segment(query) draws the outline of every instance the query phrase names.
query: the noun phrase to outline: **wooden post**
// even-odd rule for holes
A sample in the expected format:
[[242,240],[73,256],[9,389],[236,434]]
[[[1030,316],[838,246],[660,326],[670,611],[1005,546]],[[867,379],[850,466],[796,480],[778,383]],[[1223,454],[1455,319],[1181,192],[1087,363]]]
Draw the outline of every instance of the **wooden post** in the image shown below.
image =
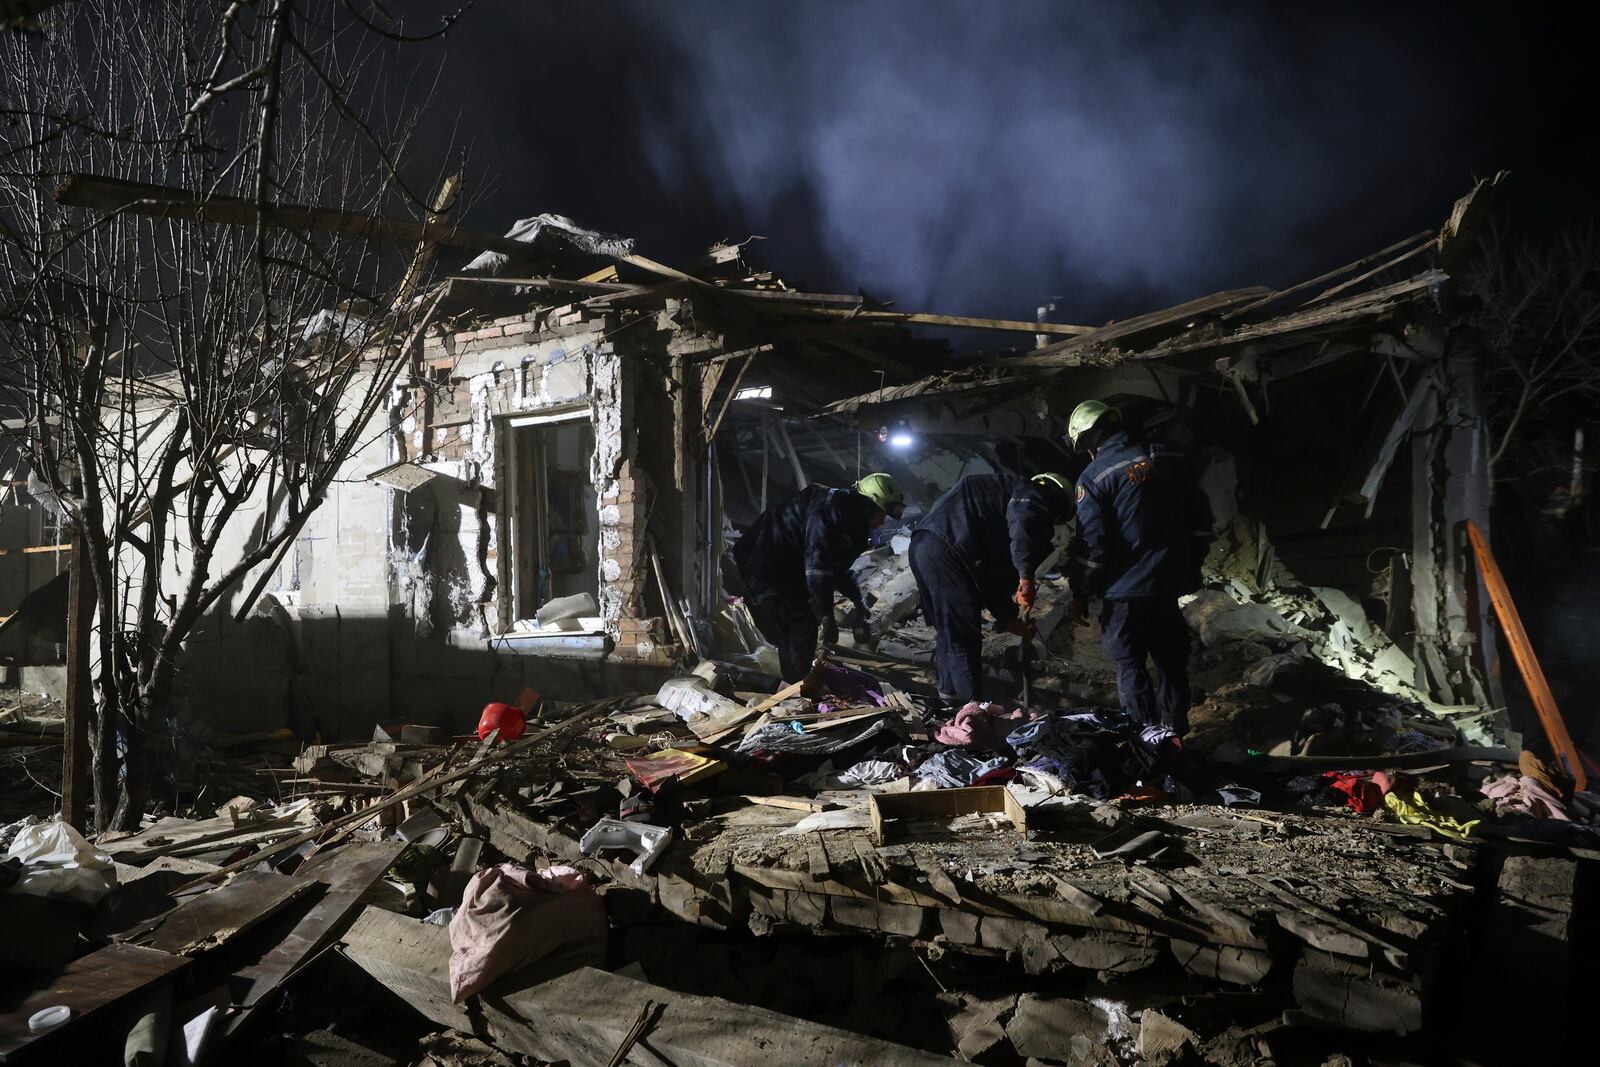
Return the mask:
[[1475,522],[1467,520],[1467,530],[1487,590],[1498,615],[1514,658],[1520,669],[1547,738],[1557,760],[1574,780],[1576,789],[1587,789],[1587,776],[1580,756],[1572,741],[1521,621],[1507,585],[1484,535]]
[[87,540],[80,531],[73,534],[73,554],[69,572],[66,694],[62,773],[62,819],[80,831],[88,831],[88,812],[92,786],[89,729],[93,711],[90,668],[91,634],[96,604],[94,579],[90,572]]

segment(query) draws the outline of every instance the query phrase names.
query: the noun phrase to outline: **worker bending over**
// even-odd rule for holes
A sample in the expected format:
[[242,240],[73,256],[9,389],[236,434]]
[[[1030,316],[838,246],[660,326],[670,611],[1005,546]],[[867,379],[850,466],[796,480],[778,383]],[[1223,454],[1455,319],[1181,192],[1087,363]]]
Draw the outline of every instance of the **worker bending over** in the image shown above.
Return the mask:
[[850,565],[869,546],[871,533],[888,515],[898,518],[903,511],[903,496],[891,476],[875,472],[864,477],[847,490],[813,484],[764,512],[734,547],[733,554],[760,629],[778,648],[784,682],[800,681],[810,670],[817,652],[819,621],[824,643],[838,642],[838,628],[833,609],[835,590],[843,594],[855,605],[852,622],[858,643],[871,640],[866,605]]
[[923,615],[936,631],[936,661],[941,699],[956,706],[979,698],[982,685],[982,611],[987,607],[999,627],[1022,632],[1017,609],[1032,610],[1035,594],[1035,572],[1052,549],[1055,527],[1069,517],[1070,503],[1066,480],[1057,474],[1040,474],[1031,480],[1008,474],[986,474],[964,477],[935,503],[910,536],[909,561],[917,584]]
[[[1077,530],[1069,551],[1068,575],[1073,597],[1069,609],[1075,622],[1087,625],[1087,600],[1102,597],[1102,648],[1116,663],[1120,708],[1148,724],[1163,724],[1181,736],[1187,732],[1190,692],[1187,674],[1189,632],[1176,600],[1201,586],[1200,571],[1212,533],[1212,515],[1187,456],[1173,445],[1144,438],[1123,425],[1118,412],[1097,399],[1078,404],[1069,420],[1068,436],[1073,447],[1092,456],[1076,485]],[[1144,666],[1147,656],[1154,667],[1154,686]]]

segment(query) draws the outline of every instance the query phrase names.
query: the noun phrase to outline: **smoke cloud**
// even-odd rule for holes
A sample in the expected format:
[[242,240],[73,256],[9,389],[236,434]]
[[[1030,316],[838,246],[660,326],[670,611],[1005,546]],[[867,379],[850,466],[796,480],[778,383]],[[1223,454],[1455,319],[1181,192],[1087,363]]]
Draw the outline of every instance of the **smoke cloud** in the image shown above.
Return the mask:
[[1538,203],[1576,203],[1593,167],[1556,164],[1573,131],[1554,135],[1565,106],[1593,99],[1583,27],[1563,27],[1562,17],[1461,2],[1316,5],[905,0],[806,0],[802,3],[638,0],[562,5],[486,0],[453,33],[438,105],[473,149],[473,172],[499,176],[493,187],[478,184],[474,223],[494,227],[547,211],[638,239],[641,252],[666,261],[697,254],[715,239],[764,234],[772,267],[815,290],[866,291],[903,309],[1028,318],[1038,304],[1059,296],[1056,320],[1095,324],[1228,287],[1291,284],[1442,221],[1453,199],[1487,171],[1512,166],[1516,191],[1539,189]]
[[[1471,86],[1400,38],[1362,32],[1357,17],[1329,12],[1299,40],[1261,7],[1198,4],[813,2],[798,4],[637,4],[633,14],[676,53],[675,67],[637,80],[648,164],[670,192],[692,196],[709,190],[728,218],[772,238],[780,267],[795,253],[831,281],[890,295],[907,307],[1027,317],[1043,297],[1062,296],[1059,317],[1091,319],[1267,278],[1292,246],[1359,201],[1364,211],[1403,217],[1414,192],[1389,150],[1446,133]],[[1431,205],[1440,219],[1449,201]]]

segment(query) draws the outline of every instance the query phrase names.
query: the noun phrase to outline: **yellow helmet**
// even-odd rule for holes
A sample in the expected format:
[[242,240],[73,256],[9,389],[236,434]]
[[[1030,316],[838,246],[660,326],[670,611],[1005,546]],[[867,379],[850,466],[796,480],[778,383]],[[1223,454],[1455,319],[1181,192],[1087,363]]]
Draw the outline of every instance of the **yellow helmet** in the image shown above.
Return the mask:
[[1103,423],[1108,424],[1118,417],[1118,411],[1097,398],[1082,402],[1075,407],[1069,418],[1067,436],[1072,447],[1080,450],[1084,447],[1083,436]]
[[898,518],[904,509],[904,497],[898,485],[890,475],[879,471],[865,476],[854,484],[854,491],[870,500],[890,517]]

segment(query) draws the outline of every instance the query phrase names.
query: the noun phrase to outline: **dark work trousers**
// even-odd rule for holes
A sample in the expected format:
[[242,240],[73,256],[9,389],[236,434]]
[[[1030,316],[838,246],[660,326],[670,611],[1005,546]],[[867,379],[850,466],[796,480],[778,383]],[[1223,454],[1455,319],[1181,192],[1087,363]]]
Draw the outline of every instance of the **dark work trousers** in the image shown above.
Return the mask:
[[783,682],[790,683],[803,679],[809,672],[816,658],[818,642],[818,621],[802,598],[771,596],[752,600],[753,615],[761,631],[778,649]]
[[935,659],[941,697],[963,704],[978,699],[982,686],[982,601],[971,569],[944,537],[931,531],[918,530],[912,532],[909,549],[909,562],[918,588],[921,610],[936,633]]
[[[1150,725],[1166,725],[1181,736],[1187,733],[1190,690],[1187,674],[1189,632],[1176,599],[1139,598],[1105,601],[1101,616],[1103,630],[1102,648],[1116,662],[1118,695],[1122,710]],[[1148,656],[1154,669],[1154,686],[1144,666]]]

